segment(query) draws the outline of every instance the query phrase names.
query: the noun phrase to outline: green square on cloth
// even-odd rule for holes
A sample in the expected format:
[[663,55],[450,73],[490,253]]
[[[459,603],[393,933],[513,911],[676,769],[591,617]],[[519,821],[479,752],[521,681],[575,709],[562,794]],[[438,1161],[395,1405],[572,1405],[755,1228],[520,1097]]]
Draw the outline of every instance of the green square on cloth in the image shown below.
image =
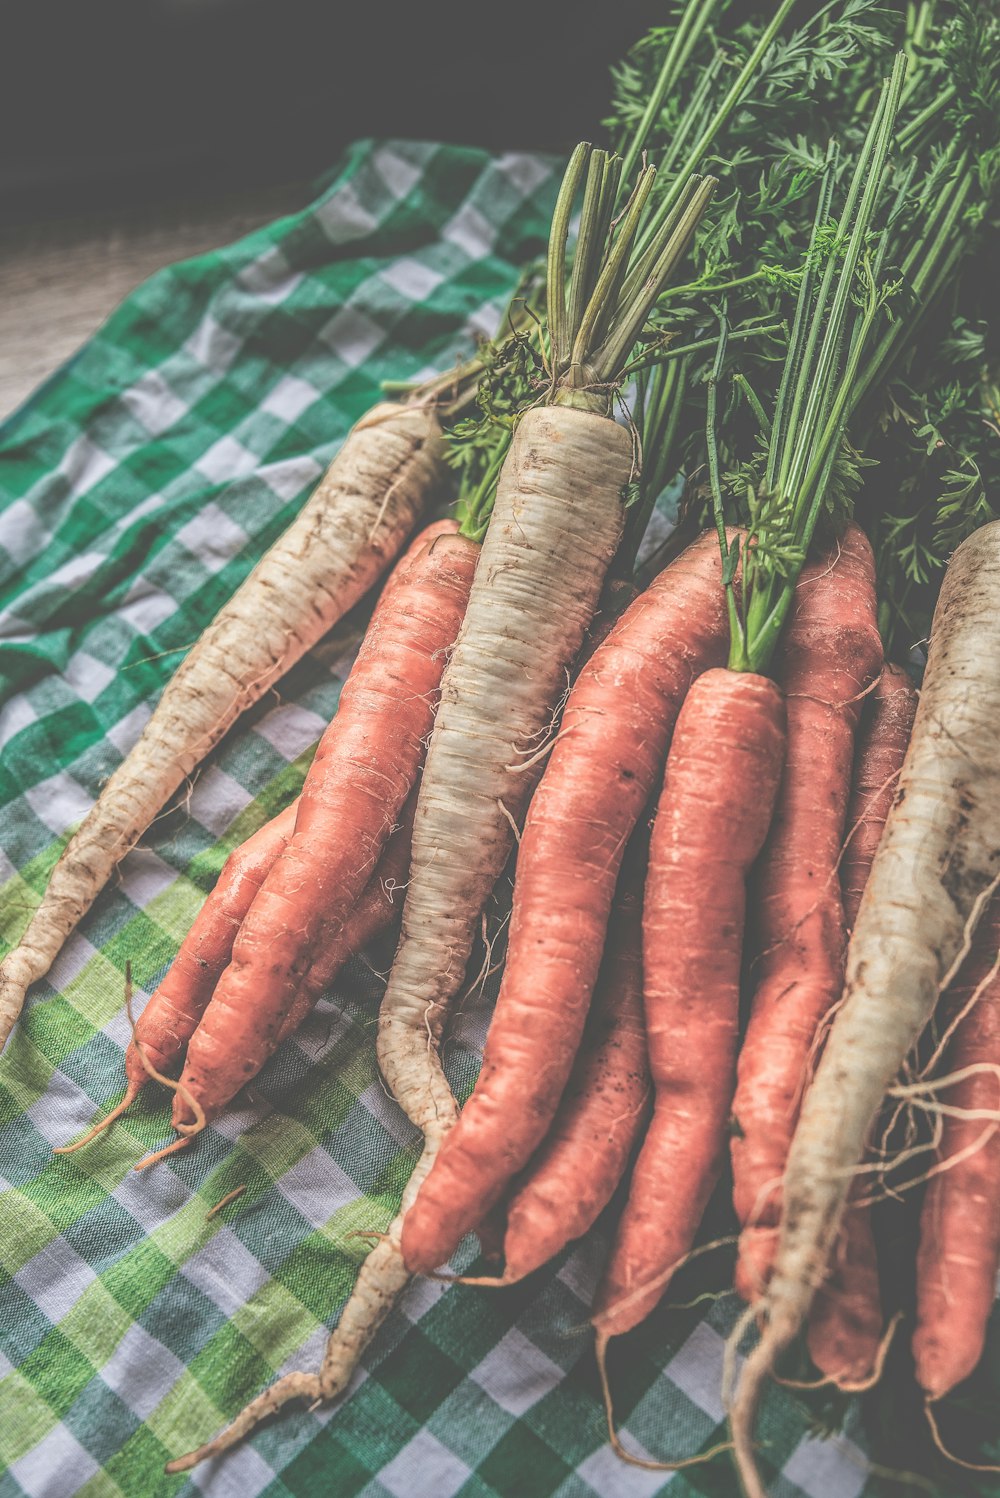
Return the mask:
[[[32,993],[0,1068],[0,1498],[152,1498],[183,1493],[244,1498],[490,1498],[645,1498],[653,1493],[735,1495],[737,1482],[726,1457],[672,1476],[622,1465],[607,1443],[586,1314],[608,1241],[599,1230],[527,1284],[501,1294],[417,1281],[380,1331],[345,1404],[312,1413],[293,1407],[225,1458],[188,1476],[165,1477],[163,1462],[208,1438],[281,1371],[315,1369],[366,1248],[358,1234],[388,1225],[415,1157],[416,1135],[380,1085],[372,1036],[382,981],[361,961],[197,1146],[141,1176],[130,1167],[170,1136],[168,1099],[152,1088],[109,1133],[77,1156],[52,1157],[121,1094],[128,1030],[122,1007],[124,967],[130,960],[140,1005],[161,978],[228,853],[298,791],[316,738],[334,711],[358,628],[349,618],[228,734],[182,801],[150,829]],[[163,270],[131,294],[91,341],[0,429],[0,942],[13,946],[70,830],[136,739],[172,669],[297,509],[384,378],[410,379],[446,368],[497,325],[521,264],[542,247],[557,184],[555,163],[535,156],[391,140],[353,146],[333,183],[307,208],[221,250]],[[678,1458],[708,1449],[722,1437],[722,1346],[736,1313],[727,1299],[708,1311],[658,1312],[613,1367],[624,1437],[636,1451]],[[761,1425],[777,1498],[856,1498],[865,1485],[863,1456],[850,1437],[815,1442],[789,1395],[775,1391]],[[445,1046],[449,1077],[460,1096],[475,1080],[490,994],[466,1003]],[[238,1185],[243,1197],[209,1222],[205,1212]]]

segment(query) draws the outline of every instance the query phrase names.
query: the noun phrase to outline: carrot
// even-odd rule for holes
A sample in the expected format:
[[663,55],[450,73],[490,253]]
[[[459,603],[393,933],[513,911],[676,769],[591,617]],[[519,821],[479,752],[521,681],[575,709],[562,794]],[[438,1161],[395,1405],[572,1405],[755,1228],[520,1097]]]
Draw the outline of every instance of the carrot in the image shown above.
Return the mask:
[[388,566],[417,522],[431,489],[444,477],[439,420],[430,406],[397,406],[383,402],[357,422],[324,477],[292,525],[277,540],[202,635],[168,684],[141,736],[65,848],[19,945],[0,962],[0,1048],[6,1042],[31,984],[47,972],[65,940],[86,913],[113,870],[180,785],[217,744],[243,711],[257,701],[356,603]]
[[886,661],[876,687],[865,707],[854,768],[852,791],[846,819],[846,840],[840,864],[840,874],[844,919],[847,932],[852,932],[870,870],[896,790],[897,782],[911,734],[919,695],[904,668]]
[[404,1253],[411,1268],[430,1269],[443,1261],[539,1145],[552,1118],[571,1069],[599,968],[622,853],[660,775],[674,721],[693,677],[724,657],[726,622],[716,537],[707,532],[632,603],[581,671],[564,709],[560,733],[532,803],[520,843],[505,971],[478,1082],[402,1232]]
[[339,931],[368,880],[419,772],[447,651],[458,632],[479,554],[465,537],[438,535],[404,566],[371,623],[341,695],[338,712],[321,739],[303,787],[293,837],[269,873],[241,925],[229,963],[190,1042],[174,1109],[174,1125],[186,1131],[191,1125],[189,1094],[200,1103],[207,1119],[212,1119],[272,1052],[324,928],[328,942]]
[[642,890],[646,853],[633,848],[626,854],[608,925],[607,940],[588,1021],[575,1066],[549,1132],[515,1185],[507,1207],[507,1225],[503,1239],[504,1281],[513,1282],[533,1272],[590,1229],[620,1183],[648,1117],[651,1092],[647,1043],[642,1011]]
[[993,1307],[1000,1256],[1000,1136],[998,1106],[1000,1070],[1000,979],[996,973],[1000,942],[1000,899],[994,897],[974,936],[971,951],[942,1006],[942,1019],[952,1034],[946,1053],[946,1071],[966,1074],[948,1088],[943,1100],[961,1113],[944,1115],[938,1152],[942,1168],[929,1180],[922,1208],[917,1263],[917,1303],[913,1350],[916,1378],[929,1401],[939,1399],[971,1374],[983,1352],[987,1322]]
[[734,1079],[747,875],[765,840],[780,779],[785,748],[785,704],[776,683],[755,672],[710,670],[693,684],[677,719],[653,829],[643,915],[644,1003],[655,1097],[653,1117],[633,1171],[630,1191],[593,1309],[600,1357],[609,1337],[623,1334],[646,1317],[660,1298],[675,1267],[688,1252],[722,1165]]
[[[126,1054],[127,1092],[113,1111],[76,1143],[55,1153],[67,1153],[88,1142],[125,1111],[151,1077],[137,1048],[141,1046],[157,1071],[169,1075],[179,1070],[187,1046],[213,994],[218,979],[230,961],[237,932],[267,874],[293,834],[299,798],[232,853],[182,945],[168,973],[143,1010]],[[409,829],[413,822],[410,804],[404,837],[393,837],[376,877],[377,891],[366,890],[334,946],[343,954],[325,977],[320,966],[318,988],[299,1006],[294,1024],[287,1023],[277,1043],[299,1023],[346,958],[363,948],[391,919],[391,906],[386,910],[380,879],[405,880],[409,856]],[[395,584],[427,544],[458,529],[455,521],[449,518],[430,524],[413,540],[385,583],[375,613],[380,611]]]
[[[849,1201],[826,1277],[817,1290],[806,1331],[809,1355],[824,1377],[846,1390],[864,1382],[876,1368],[882,1339],[883,1321],[877,1252],[868,1207]],[[776,1247],[777,1233],[772,1233],[771,1258]],[[861,1186],[858,1194],[866,1194],[867,1187]]]
[[1000,871],[1000,758],[997,753],[1000,689],[994,674],[983,667],[1000,653],[1000,524],[993,522],[962,542],[948,568],[936,609],[923,688],[897,792],[858,913],[849,952],[844,993],[813,1080],[806,1092],[784,1174],[778,1249],[770,1282],[752,1310],[763,1322],[762,1337],[744,1364],[731,1410],[731,1426],[741,1476],[751,1498],[763,1493],[752,1450],[753,1419],[763,1383],[779,1354],[794,1338],[806,1317],[835,1240],[850,1182],[887,1091],[927,1022]]
[[401,912],[402,894],[409,873],[413,818],[417,796],[414,788],[404,805],[399,824],[390,835],[376,869],[354,907],[337,930],[333,921],[326,921],[317,942],[317,952],[293,1001],[277,1037],[276,1048],[301,1024],[320,998],[332,985],[345,962],[362,951],[397,920]]
[[[887,661],[871,698],[865,703],[846,822],[846,840],[839,869],[846,931],[851,931],[893,797],[910,736],[918,696],[905,670]],[[832,1257],[831,1273],[819,1290],[809,1318],[808,1343],[811,1358],[822,1373],[840,1385],[855,1385],[867,1378],[877,1365],[883,1325],[877,1256],[868,1207],[849,1203],[839,1243]],[[867,1194],[867,1185],[862,1181],[858,1193]]]
[[881,644],[877,628],[874,561],[868,540],[852,525],[836,548],[803,569],[775,671],[787,699],[788,748],[774,822],[755,877],[754,917],[759,949],[749,1023],[739,1058],[731,1150],[735,1211],[742,1225],[774,1226],[779,1214],[778,1192],[814,1041],[821,1022],[841,991],[845,937],[838,873],[851,781],[854,739],[864,693],[881,664]]
[[168,971],[142,1011],[125,1056],[126,1092],[118,1105],[80,1140],[54,1153],[68,1153],[87,1143],[122,1115],[151,1077],[139,1048],[158,1072],[172,1076],[179,1069],[187,1046],[209,1002],[218,979],[230,959],[237,932],[261,884],[292,835],[298,807],[297,799],[230,854],[213,889],[208,895]]

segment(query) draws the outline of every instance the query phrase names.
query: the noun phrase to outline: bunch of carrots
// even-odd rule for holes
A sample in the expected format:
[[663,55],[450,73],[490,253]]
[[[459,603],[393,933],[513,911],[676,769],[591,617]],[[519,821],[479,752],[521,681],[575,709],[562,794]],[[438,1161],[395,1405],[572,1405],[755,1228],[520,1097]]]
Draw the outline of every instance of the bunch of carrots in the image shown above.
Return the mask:
[[[188,656],[135,747],[67,848],[20,946],[0,963],[0,1037],[120,858],[191,769],[248,706],[383,574],[388,573],[352,671],[296,801],[233,854],[166,976],[135,1023],[121,1103],[70,1149],[91,1143],[153,1077],[173,1087],[175,1139],[141,1165],[188,1146],[307,1015],[345,963],[400,917],[400,936],[379,1016],[378,1059],[387,1085],[424,1140],[397,1217],[367,1258],[316,1374],[289,1373],[171,1472],[227,1449],[289,1400],[336,1398],[410,1275],[437,1272],[471,1231],[503,1262],[483,1286],[515,1283],[588,1231],[628,1179],[592,1321],[614,1441],[607,1347],[648,1317],[694,1249],[708,1201],[729,1163],[739,1239],[733,1287],[748,1304],[733,1341],[758,1333],[729,1402],[736,1462],[749,1495],[765,1492],[752,1441],[756,1406],[777,1361],[803,1331],[820,1378],[851,1391],[878,1377],[888,1342],[871,1208],[894,1169],[927,1186],[921,1220],[913,1356],[929,1411],[979,1360],[1000,1256],[1000,1218],[991,1196],[1000,1160],[1000,688],[983,674],[999,632],[1000,535],[975,502],[938,598],[922,694],[885,652],[877,587],[891,514],[867,499],[866,528],[851,517],[868,451],[886,438],[894,379],[918,386],[944,300],[975,245],[997,177],[1000,34],[970,5],[916,8],[894,61],[875,48],[833,140],[780,179],[781,153],[745,175],[755,103],[783,120],[805,75],[819,103],[837,60],[868,49],[882,13],[856,0],[781,40],[791,0],[763,24],[736,32],[736,61],[724,76],[715,32],[728,7],[693,3],[637,59],[621,85],[641,95],[620,154],[581,144],[571,157],[554,213],[541,296],[511,316],[507,341],[359,422],[312,500]],[[477,1086],[460,1111],[440,1061],[439,1045],[496,885],[513,853],[517,855],[502,980]],[[692,451],[702,458],[675,537],[649,581],[633,565],[660,489]],[[456,517],[415,531],[450,463],[462,472]],[[740,212],[768,229],[766,266],[734,229]],[[663,144],[667,170],[645,156]]]

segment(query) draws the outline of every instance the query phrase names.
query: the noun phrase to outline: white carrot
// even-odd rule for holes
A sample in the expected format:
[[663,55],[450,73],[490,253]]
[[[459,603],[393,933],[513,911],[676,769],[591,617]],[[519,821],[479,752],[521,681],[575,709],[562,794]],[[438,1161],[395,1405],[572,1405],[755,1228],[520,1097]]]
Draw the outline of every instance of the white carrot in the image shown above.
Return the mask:
[[443,448],[438,418],[431,406],[379,404],[355,425],[324,477],[292,525],[278,539],[202,635],[167,686],[140,739],[113,775],[61,856],[19,945],[0,964],[0,1049],[21,1011],[28,986],[46,974],[65,940],[85,914],[119,862],[190,773],[206,757],[244,710],[257,701],[353,606],[387,568],[418,521],[431,488],[444,477]]
[[776,1359],[798,1333],[826,1270],[849,1188],[884,1097],[932,1013],[939,995],[961,958],[1000,869],[1000,608],[1000,521],[979,529],[959,547],[950,563],[935,612],[927,668],[913,732],[896,795],[860,907],[848,957],[845,992],[814,1079],[805,1095],[783,1182],[779,1244],[773,1273],[765,1293],[747,1314],[763,1319],[762,1336],[743,1368],[730,1413],[740,1475],[751,1498],[764,1494],[752,1451],[752,1431],[758,1397]]

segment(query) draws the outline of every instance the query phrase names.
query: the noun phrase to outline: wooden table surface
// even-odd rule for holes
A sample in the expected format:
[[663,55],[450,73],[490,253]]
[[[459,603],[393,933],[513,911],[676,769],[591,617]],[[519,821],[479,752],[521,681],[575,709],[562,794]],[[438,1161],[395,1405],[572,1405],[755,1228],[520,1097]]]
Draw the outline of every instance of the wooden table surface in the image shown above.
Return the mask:
[[0,421],[15,410],[48,375],[73,354],[135,285],[166,264],[226,244],[266,222],[298,208],[308,201],[308,186],[299,183],[250,191],[208,201],[177,203],[106,217],[66,219],[20,226],[0,232]]

